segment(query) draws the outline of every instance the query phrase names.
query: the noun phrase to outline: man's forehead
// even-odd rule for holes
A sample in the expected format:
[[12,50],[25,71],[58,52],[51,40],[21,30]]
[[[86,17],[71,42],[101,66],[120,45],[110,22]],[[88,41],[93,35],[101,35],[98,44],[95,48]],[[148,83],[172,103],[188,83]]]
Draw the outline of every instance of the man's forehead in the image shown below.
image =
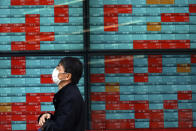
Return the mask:
[[60,63],[57,65],[61,68],[65,70],[63,65]]

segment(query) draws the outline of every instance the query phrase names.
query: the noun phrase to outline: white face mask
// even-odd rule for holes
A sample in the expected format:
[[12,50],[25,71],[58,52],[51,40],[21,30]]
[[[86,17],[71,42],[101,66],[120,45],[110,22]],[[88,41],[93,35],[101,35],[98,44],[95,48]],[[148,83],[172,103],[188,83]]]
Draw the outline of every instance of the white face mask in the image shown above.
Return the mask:
[[52,73],[52,78],[53,82],[57,84],[58,86],[61,81],[58,77],[59,73],[59,71],[55,68]]

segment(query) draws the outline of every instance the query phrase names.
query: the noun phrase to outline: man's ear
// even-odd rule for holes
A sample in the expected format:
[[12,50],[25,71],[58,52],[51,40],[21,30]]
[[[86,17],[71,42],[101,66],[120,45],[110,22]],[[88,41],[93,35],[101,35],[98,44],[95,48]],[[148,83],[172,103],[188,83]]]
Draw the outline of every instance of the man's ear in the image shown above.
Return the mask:
[[59,76],[58,76],[60,80],[71,80],[72,74],[70,73],[59,73]]
[[65,73],[67,74],[63,74],[65,75],[64,79],[67,80],[71,80],[72,76],[72,74],[70,73]]

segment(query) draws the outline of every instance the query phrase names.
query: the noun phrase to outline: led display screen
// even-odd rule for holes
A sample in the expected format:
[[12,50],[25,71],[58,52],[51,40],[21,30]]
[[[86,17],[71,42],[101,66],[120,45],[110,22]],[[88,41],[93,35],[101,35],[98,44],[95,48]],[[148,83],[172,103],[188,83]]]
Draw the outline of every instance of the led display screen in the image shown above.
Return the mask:
[[126,55],[117,56],[113,55],[111,56],[92,56],[91,59],[91,129],[116,130],[146,128],[146,131],[159,128],[176,128],[176,131],[180,128],[196,128],[196,104],[195,100],[196,96],[195,92],[196,86],[195,87],[196,77],[196,55]]
[[82,0],[73,1],[73,0],[22,0],[1,0],[0,3],[0,51],[13,51],[36,50],[70,50],[83,49],[83,4]]
[[[0,84],[1,82],[0,89],[0,130],[36,130],[39,128],[37,120],[39,115],[44,112],[54,112],[54,107],[52,103],[54,94],[58,91],[58,86],[52,82],[52,73],[53,69],[57,66],[61,58],[65,56],[20,56],[17,57],[0,57]],[[84,99],[84,79],[83,75],[79,82],[78,87]],[[81,61],[83,64],[83,57],[77,56]]]
[[196,0],[90,0],[90,29],[91,27],[90,37],[91,49],[192,49],[196,48],[196,11]]
[[[65,57],[68,49],[71,56],[79,58],[84,65],[84,69],[88,75],[84,73],[78,85],[83,98],[89,102],[85,105],[88,112],[87,117],[89,125],[87,129],[95,131],[100,130],[127,130],[131,129],[138,130],[142,128],[146,131],[158,130],[163,131],[171,131],[167,128],[172,128],[172,131],[184,130],[191,131],[196,129],[196,55],[186,54],[174,55],[161,53],[161,55],[142,55],[132,55],[134,50],[155,49],[185,49],[196,49],[196,0],[85,0],[0,0],[0,54],[1,52],[0,62],[0,130],[37,130],[39,127],[37,121],[38,116],[44,112],[54,112],[54,108],[52,102],[54,94],[58,91],[57,85],[52,82],[51,74],[61,58]],[[124,51],[120,49],[130,49],[131,55],[104,55],[106,54],[97,55],[91,54],[95,48],[100,52],[110,48],[109,53],[116,49]],[[35,55],[25,56],[24,51],[35,51]],[[51,50],[63,55],[59,56],[53,54],[49,55]],[[89,63],[90,69],[86,69],[87,65]],[[76,50],[83,53],[77,54]],[[89,46],[91,49],[84,49]],[[12,54],[14,51],[17,55]],[[90,29],[86,29],[89,25]],[[90,75],[90,79],[86,77]]]

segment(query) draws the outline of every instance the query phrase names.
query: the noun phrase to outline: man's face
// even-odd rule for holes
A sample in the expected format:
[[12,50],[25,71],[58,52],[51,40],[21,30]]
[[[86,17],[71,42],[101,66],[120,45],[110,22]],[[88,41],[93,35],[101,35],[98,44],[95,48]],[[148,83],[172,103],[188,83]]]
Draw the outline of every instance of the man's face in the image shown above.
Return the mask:
[[56,67],[59,72],[60,73],[64,73],[65,72],[64,67],[60,64]]
[[60,63],[57,67],[56,67],[59,72],[58,78],[61,80],[64,80],[66,76],[64,75],[66,74],[64,68]]

